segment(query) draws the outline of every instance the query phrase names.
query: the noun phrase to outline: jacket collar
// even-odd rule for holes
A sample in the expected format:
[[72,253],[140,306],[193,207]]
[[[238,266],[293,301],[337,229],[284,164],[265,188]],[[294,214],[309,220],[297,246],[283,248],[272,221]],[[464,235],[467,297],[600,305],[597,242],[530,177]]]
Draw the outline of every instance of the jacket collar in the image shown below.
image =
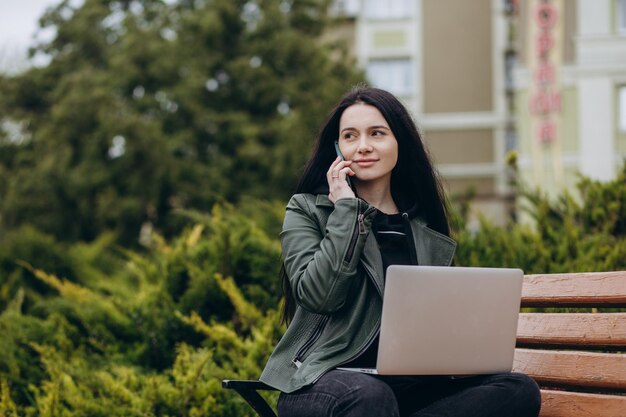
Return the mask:
[[[418,218],[410,222],[417,255],[418,265],[450,266],[452,262],[456,247],[456,243],[453,239],[427,227],[426,223]],[[361,257],[362,262],[373,278],[375,284],[382,295],[384,286],[384,275],[382,259],[374,234],[370,233],[366,241]]]
[[[451,238],[429,228],[424,221],[418,217],[412,219],[410,223],[417,254],[417,258],[419,265],[434,265],[447,266],[451,265],[456,248],[456,242]],[[377,285],[381,291],[384,286],[384,275],[382,259],[374,234],[370,233],[365,243],[365,247],[361,256],[361,261],[373,274]],[[327,194],[317,194],[316,199],[316,206],[327,207],[334,207],[333,203],[329,200]]]

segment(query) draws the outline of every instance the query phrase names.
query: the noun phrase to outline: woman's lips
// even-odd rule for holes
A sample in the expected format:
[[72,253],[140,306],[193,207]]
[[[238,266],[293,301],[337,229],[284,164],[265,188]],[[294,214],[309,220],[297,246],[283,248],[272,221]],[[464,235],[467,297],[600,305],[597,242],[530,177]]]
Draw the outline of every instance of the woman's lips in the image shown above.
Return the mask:
[[360,167],[364,167],[363,168],[372,166],[378,160],[372,159],[365,159],[363,160],[357,160],[353,161]]

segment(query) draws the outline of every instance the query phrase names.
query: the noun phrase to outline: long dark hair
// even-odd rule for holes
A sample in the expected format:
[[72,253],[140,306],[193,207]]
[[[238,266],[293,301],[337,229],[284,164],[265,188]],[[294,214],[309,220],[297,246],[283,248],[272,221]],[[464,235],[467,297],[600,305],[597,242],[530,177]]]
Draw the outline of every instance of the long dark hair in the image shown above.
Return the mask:
[[[445,235],[450,235],[447,213],[448,205],[441,183],[431,161],[420,134],[413,119],[405,107],[393,94],[381,89],[359,86],[344,95],[323,124],[316,141],[314,148],[297,185],[294,193],[313,193],[327,184],[326,173],[336,156],[334,145],[339,136],[339,122],[344,111],[353,104],[364,103],[376,107],[386,120],[398,143],[398,159],[391,176],[391,191],[393,199],[401,210],[417,207],[418,215],[428,223],[429,227]],[[290,283],[283,265],[280,272],[282,282],[284,301],[282,315],[283,322],[289,323],[295,313],[296,305]]]

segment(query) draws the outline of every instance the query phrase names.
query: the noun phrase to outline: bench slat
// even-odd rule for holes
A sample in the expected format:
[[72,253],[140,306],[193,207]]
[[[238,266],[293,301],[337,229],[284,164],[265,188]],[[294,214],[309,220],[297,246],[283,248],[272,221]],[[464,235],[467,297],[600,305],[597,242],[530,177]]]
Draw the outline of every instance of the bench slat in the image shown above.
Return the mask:
[[522,293],[522,307],[582,307],[586,306],[597,307],[626,307],[626,271],[619,271],[615,272],[604,272],[536,275],[525,275]]
[[555,351],[520,349],[516,349],[514,361],[514,371],[525,373],[532,377],[542,386],[566,386],[613,390],[626,391],[626,354],[610,353],[600,353],[565,351]]
[[542,404],[540,417],[624,417],[626,414],[626,396],[606,395],[598,394],[576,393],[562,391],[542,390]]
[[517,343],[523,345],[539,345],[564,346],[599,348],[603,347],[607,348],[626,347],[626,313],[523,313],[519,316],[517,335]]

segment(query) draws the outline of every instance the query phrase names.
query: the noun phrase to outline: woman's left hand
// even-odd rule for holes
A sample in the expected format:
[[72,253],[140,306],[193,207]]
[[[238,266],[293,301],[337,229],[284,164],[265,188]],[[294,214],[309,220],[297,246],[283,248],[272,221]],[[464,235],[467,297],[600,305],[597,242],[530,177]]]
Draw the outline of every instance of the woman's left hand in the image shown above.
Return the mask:
[[352,161],[345,161],[338,157],[333,162],[327,172],[327,179],[329,187],[329,200],[334,203],[341,198],[356,198],[354,192],[350,187],[347,181],[347,176],[353,176],[355,175],[354,171],[350,168]]

